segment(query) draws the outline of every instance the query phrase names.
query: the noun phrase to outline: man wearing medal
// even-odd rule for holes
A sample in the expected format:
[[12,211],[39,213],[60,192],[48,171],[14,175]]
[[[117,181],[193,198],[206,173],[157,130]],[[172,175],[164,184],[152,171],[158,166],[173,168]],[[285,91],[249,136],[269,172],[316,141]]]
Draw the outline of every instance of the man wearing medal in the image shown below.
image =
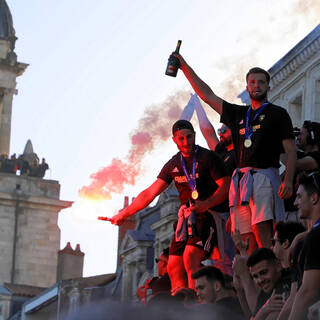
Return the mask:
[[[119,226],[130,216],[145,208],[150,203],[174,181],[178,191],[181,204],[179,211],[179,218],[169,251],[168,272],[173,293],[180,288],[194,288],[195,282],[191,275],[200,268],[200,262],[211,254],[213,246],[217,244],[217,237],[216,226],[212,214],[208,212],[208,208],[219,211],[219,205],[223,203],[227,198],[230,182],[222,159],[214,152],[201,147],[195,144],[195,133],[192,124],[185,120],[179,120],[172,126],[173,140],[180,151],[166,163],[159,174],[157,180],[149,187],[140,193],[130,205],[109,220],[114,224]],[[195,233],[189,234],[189,223],[193,224]]]
[[[285,220],[285,214],[283,200],[291,196],[293,189],[293,179],[296,161],[296,151],[292,123],[290,117],[285,109],[271,103],[266,99],[269,88],[270,74],[261,68],[251,68],[246,77],[247,84],[246,89],[250,96],[251,106],[242,106],[231,104],[218,97],[205,82],[201,80],[180,54],[172,54],[179,59],[181,69],[199,97],[221,115],[221,122],[225,124],[231,129],[234,146],[236,154],[237,168],[233,173],[229,195],[230,214],[232,225],[232,231],[239,230],[243,241],[249,241],[249,253],[257,247],[271,247],[271,240],[273,236],[273,222]],[[285,177],[281,184],[278,170],[280,153],[285,153],[287,159]]]

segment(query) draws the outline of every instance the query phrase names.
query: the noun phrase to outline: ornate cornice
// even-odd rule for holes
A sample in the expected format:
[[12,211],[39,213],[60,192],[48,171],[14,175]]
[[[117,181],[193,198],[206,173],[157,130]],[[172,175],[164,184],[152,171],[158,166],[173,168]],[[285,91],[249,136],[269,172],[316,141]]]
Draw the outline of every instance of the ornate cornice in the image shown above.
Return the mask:
[[[309,44],[294,56],[290,57],[290,60],[286,61],[284,65],[281,65],[282,59],[275,66],[275,70],[273,70],[274,67],[270,69],[271,77],[270,86],[274,87],[278,85],[285,80],[298,69],[301,65],[305,64],[309,60],[310,60],[312,56],[319,52],[320,48],[320,33],[319,37]],[[276,70],[278,66],[280,64],[279,70]]]

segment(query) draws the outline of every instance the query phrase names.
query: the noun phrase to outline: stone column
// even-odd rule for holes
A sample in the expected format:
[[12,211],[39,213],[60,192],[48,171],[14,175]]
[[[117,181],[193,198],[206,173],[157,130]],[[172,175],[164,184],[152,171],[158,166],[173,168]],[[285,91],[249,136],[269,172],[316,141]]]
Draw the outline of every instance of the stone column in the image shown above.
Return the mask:
[[9,156],[11,129],[11,125],[12,105],[13,95],[15,90],[13,89],[3,88],[4,87],[0,88],[0,154],[4,154],[5,152]]

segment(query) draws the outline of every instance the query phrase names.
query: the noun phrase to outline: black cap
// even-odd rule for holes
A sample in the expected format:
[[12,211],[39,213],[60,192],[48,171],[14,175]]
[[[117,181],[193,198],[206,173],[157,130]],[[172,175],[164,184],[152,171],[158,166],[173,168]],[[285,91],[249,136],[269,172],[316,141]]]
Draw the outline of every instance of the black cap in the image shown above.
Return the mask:
[[179,120],[175,122],[172,127],[172,134],[174,135],[175,132],[183,129],[188,129],[194,132],[194,129],[192,125],[189,121],[185,120]]

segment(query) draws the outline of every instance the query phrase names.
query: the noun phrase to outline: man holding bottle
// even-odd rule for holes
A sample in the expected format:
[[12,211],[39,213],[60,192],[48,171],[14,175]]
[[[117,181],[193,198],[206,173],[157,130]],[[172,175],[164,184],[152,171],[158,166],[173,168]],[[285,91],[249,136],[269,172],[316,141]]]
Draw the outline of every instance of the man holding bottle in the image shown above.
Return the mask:
[[[221,115],[221,122],[227,125],[231,130],[236,154],[237,168],[233,173],[229,196],[232,226],[233,231],[238,229],[244,241],[249,241],[251,250],[256,246],[261,247],[270,247],[273,236],[273,221],[284,220],[284,206],[282,200],[291,196],[293,189],[293,181],[296,159],[296,151],[291,120],[286,110],[267,101],[267,93],[269,89],[270,74],[261,68],[251,68],[246,76],[247,84],[246,89],[250,96],[251,106],[240,106],[228,103],[216,95],[206,83],[200,79],[194,71],[186,62],[180,54],[172,53],[179,60],[181,69],[199,97]],[[287,160],[285,178],[281,184],[278,170],[280,153],[286,152]]]

